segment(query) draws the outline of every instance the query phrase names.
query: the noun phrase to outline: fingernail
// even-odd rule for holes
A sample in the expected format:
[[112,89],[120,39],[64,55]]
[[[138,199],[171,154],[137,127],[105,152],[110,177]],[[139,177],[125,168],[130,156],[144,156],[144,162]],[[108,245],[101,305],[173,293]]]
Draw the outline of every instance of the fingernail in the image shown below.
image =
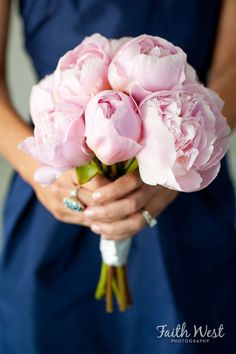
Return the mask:
[[103,195],[99,192],[95,192],[92,194],[92,198],[95,200],[99,200],[102,196]]
[[84,212],[85,216],[90,218],[94,216],[94,214],[93,210],[87,208]]
[[99,225],[95,224],[91,226],[92,231],[96,233],[100,233],[101,229],[101,227]]

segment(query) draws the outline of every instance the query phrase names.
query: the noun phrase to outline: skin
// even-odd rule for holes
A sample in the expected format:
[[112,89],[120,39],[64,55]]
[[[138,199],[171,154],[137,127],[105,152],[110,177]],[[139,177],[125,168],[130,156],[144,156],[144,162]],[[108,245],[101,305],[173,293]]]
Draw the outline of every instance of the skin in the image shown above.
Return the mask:
[[[145,208],[154,217],[158,217],[163,210],[177,197],[178,193],[160,186],[149,186],[142,183],[138,173],[129,174],[120,178],[113,183],[100,176],[95,177],[86,185],[78,186],[73,170],[60,177],[51,187],[43,187],[34,181],[33,176],[38,164],[30,157],[17,149],[18,144],[25,138],[33,134],[32,130],[21,118],[12,105],[6,83],[6,64],[5,60],[9,14],[9,0],[0,0],[0,21],[1,25],[0,38],[0,154],[6,158],[18,172],[26,182],[32,186],[38,199],[52,214],[57,219],[66,223],[79,224],[90,227],[96,233],[107,239],[123,239],[133,235],[140,231],[146,225],[140,209]],[[236,0],[225,0],[223,6],[210,77],[208,86],[218,92],[225,102],[224,113],[228,120],[229,125],[234,128],[236,124],[236,102],[235,98],[236,66],[236,50],[234,34],[236,33],[236,23],[235,19],[236,9]],[[62,199],[68,196],[71,189],[77,188],[78,199],[87,207],[84,212],[72,212],[63,205]]]

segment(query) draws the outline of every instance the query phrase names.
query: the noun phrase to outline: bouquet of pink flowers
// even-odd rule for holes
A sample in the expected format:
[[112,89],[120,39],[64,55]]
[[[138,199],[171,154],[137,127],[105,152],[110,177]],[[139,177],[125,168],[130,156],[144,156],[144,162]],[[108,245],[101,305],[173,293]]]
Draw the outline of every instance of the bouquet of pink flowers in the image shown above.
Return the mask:
[[[66,53],[59,61],[55,72],[44,79],[32,89],[30,104],[31,115],[35,126],[34,137],[27,138],[20,147],[41,163],[41,167],[35,172],[35,181],[44,184],[51,184],[60,175],[72,168],[76,168],[79,184],[85,183],[97,174],[104,175],[113,180],[126,173],[132,172],[138,168],[143,183],[154,185],[158,184],[177,191],[190,192],[197,191],[208,186],[218,174],[220,167],[220,161],[228,149],[230,130],[222,114],[223,102],[216,94],[199,83],[194,70],[187,62],[187,57],[183,50],[162,38],[148,35],[141,35],[135,38],[122,38],[118,40],[110,40],[97,33],[87,38],[74,49]],[[106,310],[111,313],[113,306],[113,294],[117,299],[119,309],[123,312],[132,302],[127,280],[126,265],[132,238],[119,241],[105,240],[101,238],[100,247],[103,260],[101,274],[95,295],[97,299],[106,298]]]

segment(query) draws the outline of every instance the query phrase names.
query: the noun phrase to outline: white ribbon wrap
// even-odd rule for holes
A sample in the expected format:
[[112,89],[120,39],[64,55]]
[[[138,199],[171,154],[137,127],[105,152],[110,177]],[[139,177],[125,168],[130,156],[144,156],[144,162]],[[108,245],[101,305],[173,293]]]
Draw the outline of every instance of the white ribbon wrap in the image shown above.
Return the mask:
[[108,265],[115,266],[121,266],[126,264],[131,244],[132,238],[127,238],[129,239],[115,241],[111,240],[106,240],[101,238],[100,243],[100,249],[102,256],[103,262]]

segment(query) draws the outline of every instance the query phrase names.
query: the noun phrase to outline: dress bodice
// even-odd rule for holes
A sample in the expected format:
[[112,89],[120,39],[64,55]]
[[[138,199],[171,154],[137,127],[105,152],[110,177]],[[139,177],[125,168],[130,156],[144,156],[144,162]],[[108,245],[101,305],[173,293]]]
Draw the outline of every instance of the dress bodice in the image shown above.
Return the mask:
[[210,67],[221,3],[221,0],[139,0],[133,1],[121,0],[20,0],[20,9],[24,23],[26,47],[31,57],[39,78],[53,71],[60,56],[77,45],[87,35],[98,32],[108,37],[134,36],[144,33],[161,36],[181,47],[187,52],[189,62],[195,67],[201,80],[205,81],[207,71]]

